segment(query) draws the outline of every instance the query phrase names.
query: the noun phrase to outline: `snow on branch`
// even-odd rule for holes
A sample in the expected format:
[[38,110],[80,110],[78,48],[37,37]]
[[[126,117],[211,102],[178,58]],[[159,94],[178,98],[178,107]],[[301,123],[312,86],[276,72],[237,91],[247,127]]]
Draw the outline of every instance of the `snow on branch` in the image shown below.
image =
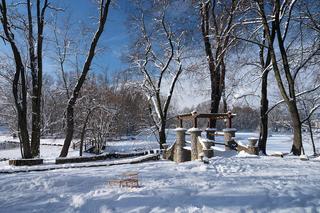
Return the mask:
[[309,111],[309,112],[307,117],[300,122],[303,123],[309,120],[315,111],[319,108],[320,108],[320,104],[319,104],[315,106]]
[[[320,88],[320,84],[318,85],[312,89],[303,91],[304,92],[297,93],[295,97],[296,97],[296,98],[301,96],[315,91]],[[266,113],[267,114],[273,110],[275,108],[282,103],[286,102],[285,101],[284,99],[279,101],[269,109]]]

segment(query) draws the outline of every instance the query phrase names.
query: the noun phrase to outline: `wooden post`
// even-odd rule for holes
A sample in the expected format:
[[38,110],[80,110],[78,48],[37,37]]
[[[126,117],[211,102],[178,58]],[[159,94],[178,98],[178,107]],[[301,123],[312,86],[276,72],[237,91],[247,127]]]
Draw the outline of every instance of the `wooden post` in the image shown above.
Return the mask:
[[180,117],[179,119],[179,122],[180,126],[178,127],[183,128],[183,121]]
[[227,112],[228,116],[228,124],[227,128],[232,128],[232,113],[229,111]]
[[197,120],[196,116],[193,120],[193,127],[196,128],[197,128]]

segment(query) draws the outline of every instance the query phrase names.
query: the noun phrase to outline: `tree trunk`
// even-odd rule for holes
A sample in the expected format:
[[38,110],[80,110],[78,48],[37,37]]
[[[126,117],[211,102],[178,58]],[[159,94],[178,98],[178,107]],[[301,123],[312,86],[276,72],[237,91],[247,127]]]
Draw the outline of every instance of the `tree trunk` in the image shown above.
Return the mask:
[[313,151],[313,155],[315,156],[317,155],[316,150],[314,139],[313,134],[312,127],[310,119],[307,120],[307,121],[309,133],[310,133],[310,137],[312,144]]
[[[13,94],[15,102],[15,104],[18,114],[18,122],[20,133],[20,138],[23,145],[23,158],[32,158],[31,148],[30,145],[28,128],[27,117],[27,91],[25,79],[25,71],[20,54],[13,41],[12,41],[11,45],[15,59],[16,67],[16,73],[15,73],[13,82],[12,87]],[[21,94],[19,94],[19,85],[21,85]],[[21,82],[18,81],[21,76]]]
[[[42,87],[42,54],[43,40],[44,18],[45,12],[48,5],[48,0],[45,0],[42,9],[41,6],[41,1],[37,0],[36,4],[37,12],[37,44],[35,48],[34,42],[33,29],[32,6],[31,1],[29,0],[27,1],[28,15],[28,40],[29,48],[30,66],[32,77],[32,123],[31,146],[31,151],[33,157],[39,156],[40,152],[41,123],[41,101],[42,91],[41,93]],[[36,48],[36,54],[34,53]]]
[[[289,112],[291,117],[293,128],[293,132],[294,136],[293,139],[293,143],[291,151],[294,155],[300,155],[302,146],[301,123],[298,110],[296,101],[295,86],[295,80],[290,71],[290,67],[288,62],[287,51],[284,45],[284,39],[281,34],[280,13],[280,4],[279,0],[274,1],[274,10],[273,14],[274,18],[274,26],[276,31],[277,41],[282,60],[282,69],[284,72],[286,81],[282,80],[281,74],[276,57],[276,53],[274,49],[273,42],[271,36],[266,14],[264,8],[264,1],[258,1],[259,12],[262,19],[263,26],[265,31],[265,34],[269,44],[268,45],[270,55],[276,80],[278,85],[279,90],[284,100],[288,107]],[[288,88],[288,93],[286,90],[286,84]]]
[[33,31],[32,7],[31,1],[27,0],[28,22],[28,42],[29,48],[28,46],[29,53],[30,67],[32,79],[32,97],[31,95],[32,103],[32,122],[31,143],[31,152],[33,157],[37,156],[39,155],[40,133],[40,112],[38,112],[38,103],[38,90],[38,72],[37,61],[35,53],[35,49]]
[[20,132],[20,136],[22,141],[23,147],[23,158],[29,159],[27,158],[32,158],[31,148],[30,146],[29,135],[27,125],[27,119],[26,112],[24,111],[20,111],[19,114],[18,119]]
[[266,146],[268,134],[268,113],[267,115],[268,107],[267,89],[267,85],[268,71],[265,71],[262,76],[261,94],[260,105],[261,103],[260,110],[260,133],[258,146],[260,151],[264,154],[266,155]]
[[72,102],[73,99],[71,98],[68,104],[67,109],[66,118],[67,122],[66,131],[66,136],[63,147],[62,148],[60,155],[60,157],[65,157],[67,156],[70,145],[73,138],[74,128],[74,102]]
[[165,131],[166,123],[164,120],[162,123],[161,121],[161,126],[159,130],[159,141],[160,149],[163,149],[163,144],[166,144],[166,135]]
[[91,109],[90,108],[86,116],[82,129],[80,137],[80,142],[79,155],[82,156],[83,150],[83,144],[86,131],[86,127],[90,117],[90,115],[95,108]]
[[82,156],[83,150],[83,146],[85,134],[86,128],[86,124],[85,124],[82,129],[81,135],[80,138],[79,152],[79,156]]
[[[210,73],[211,92],[211,96],[210,113],[218,113],[222,94],[222,90],[224,89],[225,71],[225,66],[223,58],[225,53],[223,52],[224,44],[228,42],[228,35],[224,40],[220,38],[216,41],[217,44],[215,45],[216,49],[215,58],[212,51],[212,46],[209,39],[210,35],[210,16],[209,12],[211,8],[210,5],[210,1],[201,4],[200,10],[201,18],[201,26],[202,36],[205,48],[205,52],[207,60]],[[209,128],[216,128],[216,119],[210,119],[209,124]],[[228,17],[232,20],[232,16]],[[230,25],[227,26],[230,27]]]
[[293,130],[293,143],[291,151],[294,155],[299,155],[301,154],[302,142],[302,134],[301,129],[302,125],[301,123],[299,114],[297,106],[295,100],[292,100],[287,103],[290,115],[291,115]]
[[[216,80],[212,80],[211,83],[211,98],[210,113],[218,113],[219,111],[219,106],[221,98],[221,94],[219,90],[219,87],[215,81]],[[210,119],[210,122],[209,127],[212,128],[216,128],[216,119]]]
[[41,126],[41,97],[40,98],[39,95],[40,92],[40,96],[41,96],[41,92],[38,91],[38,86],[36,86],[37,88],[33,90],[34,97],[33,95],[32,100],[32,125],[31,144],[31,148],[32,156],[34,157],[39,156],[40,152],[40,146]]
[[[260,46],[260,50],[259,54],[260,58],[260,62],[262,69],[261,95],[260,104],[260,132],[258,145],[259,151],[263,153],[265,155],[267,155],[266,151],[266,147],[268,134],[268,110],[269,106],[268,95],[268,75],[270,70],[268,68],[271,62],[271,49],[268,50],[267,57],[265,61],[264,52],[265,48],[264,46]],[[275,29],[275,22],[273,21],[271,25],[271,33],[270,38],[272,46],[273,45],[275,37],[276,32]],[[264,29],[263,38],[263,44],[265,45],[266,32]]]

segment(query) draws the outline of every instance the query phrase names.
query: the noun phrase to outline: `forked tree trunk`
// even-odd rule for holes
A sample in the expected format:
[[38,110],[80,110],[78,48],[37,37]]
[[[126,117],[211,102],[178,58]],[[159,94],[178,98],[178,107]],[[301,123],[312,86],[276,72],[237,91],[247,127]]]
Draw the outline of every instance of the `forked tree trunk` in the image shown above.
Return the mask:
[[41,125],[41,113],[42,79],[42,52],[43,40],[44,18],[45,12],[48,5],[48,0],[45,0],[42,9],[41,6],[41,1],[37,0],[36,4],[37,12],[37,45],[34,44],[35,37],[34,36],[33,28],[32,5],[31,1],[27,0],[28,22],[28,38],[30,66],[32,79],[32,123],[31,144],[31,148],[32,156],[35,157],[40,155],[40,147]]
[[10,28],[11,26],[8,20],[7,12],[7,8],[6,1],[2,0],[0,5],[1,19],[0,18],[3,28],[4,34],[6,38],[10,44],[13,54],[15,63],[15,72],[13,81],[12,86],[12,91],[13,93],[15,106],[17,110],[18,118],[19,134],[20,142],[22,143],[23,151],[23,158],[32,158],[28,129],[27,118],[27,93],[25,68],[22,59],[21,55],[17,47],[14,39],[14,35]]
[[37,44],[36,48],[37,54],[36,60],[37,64],[37,74],[33,82],[33,87],[32,110],[32,129],[31,144],[32,152],[33,156],[40,156],[40,148],[41,126],[41,109],[42,87],[42,79],[43,71],[42,60],[43,44],[43,40],[44,20],[45,12],[48,6],[48,0],[44,0],[44,4],[41,9],[41,1],[37,0],[37,5],[36,3],[37,11]]
[[[284,45],[284,39],[281,32],[280,13],[280,4],[279,0],[275,0],[273,13],[274,19],[274,25],[276,32],[277,40],[277,44],[281,55],[282,63],[282,69],[280,69],[284,71],[286,81],[283,80],[281,74],[273,44],[267,18],[264,7],[264,0],[258,1],[259,13],[261,17],[267,40],[268,40],[268,46],[271,59],[275,76],[278,86],[280,92],[288,108],[291,117],[293,130],[293,143],[291,151],[294,155],[300,155],[302,147],[301,122],[297,106],[295,88],[295,78],[291,73],[287,55],[286,49]],[[284,86],[287,85],[288,89]]]
[[[219,72],[217,72],[211,44],[209,38],[210,34],[209,31],[210,26],[209,22],[210,18],[209,15],[210,3],[209,1],[205,3],[202,3],[201,8],[201,19],[202,17],[201,25],[202,35],[205,48],[205,53],[207,57],[207,60],[210,73],[211,95],[210,112],[213,113],[217,113],[219,110],[219,105],[221,98],[220,86],[219,84],[220,80],[220,76]],[[209,123],[209,127],[211,128],[215,128],[216,126],[216,120],[212,119]]]
[[[202,37],[204,44],[206,57],[210,73],[211,93],[210,113],[218,113],[220,104],[222,97],[222,92],[225,86],[225,75],[226,69],[224,59],[228,47],[232,42],[230,40],[232,21],[233,23],[233,14],[236,9],[237,1],[233,1],[229,2],[229,13],[225,21],[219,18],[219,22],[217,25],[216,23],[211,25],[210,22],[212,19],[216,19],[218,15],[214,13],[215,9],[217,3],[210,1],[202,2],[200,8]],[[216,119],[210,119],[209,124],[210,129],[216,127]],[[213,36],[217,37],[214,45],[212,45],[209,38]],[[215,34],[209,33],[213,29],[215,30]],[[215,48],[215,54],[213,54],[213,47]],[[212,6],[209,4],[213,4]]]
[[[267,154],[266,149],[268,133],[268,110],[269,106],[268,95],[268,75],[270,70],[269,70],[268,66],[270,65],[271,61],[270,48],[267,53],[267,57],[266,60],[264,55],[265,47],[266,46],[260,46],[260,50],[259,54],[260,58],[260,64],[262,68],[261,90],[260,109],[260,131],[259,140],[258,144],[259,152],[261,152],[265,155]],[[275,22],[273,21],[271,25],[272,26],[271,31],[270,39],[272,44],[274,43],[275,35]],[[263,37],[263,45],[265,45],[266,32],[264,30]]]

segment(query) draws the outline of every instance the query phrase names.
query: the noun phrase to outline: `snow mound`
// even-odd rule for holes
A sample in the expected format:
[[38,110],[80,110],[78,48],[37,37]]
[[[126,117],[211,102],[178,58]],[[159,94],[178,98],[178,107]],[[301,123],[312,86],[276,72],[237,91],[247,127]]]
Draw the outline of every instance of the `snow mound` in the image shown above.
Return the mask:
[[313,159],[316,161],[320,161],[320,156],[317,157]]
[[301,155],[300,156],[300,160],[306,161],[309,160],[308,156],[303,154]]
[[259,158],[259,156],[255,155],[249,154],[242,150],[242,151],[239,152],[237,156],[236,154],[236,157],[243,158]]

